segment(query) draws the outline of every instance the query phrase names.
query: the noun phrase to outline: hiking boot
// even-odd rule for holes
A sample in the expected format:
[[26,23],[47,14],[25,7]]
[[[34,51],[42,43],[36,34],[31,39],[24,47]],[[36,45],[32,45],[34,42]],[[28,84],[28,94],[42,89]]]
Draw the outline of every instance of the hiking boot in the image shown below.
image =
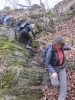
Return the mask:
[[25,47],[28,49],[32,49],[32,47],[28,45]]

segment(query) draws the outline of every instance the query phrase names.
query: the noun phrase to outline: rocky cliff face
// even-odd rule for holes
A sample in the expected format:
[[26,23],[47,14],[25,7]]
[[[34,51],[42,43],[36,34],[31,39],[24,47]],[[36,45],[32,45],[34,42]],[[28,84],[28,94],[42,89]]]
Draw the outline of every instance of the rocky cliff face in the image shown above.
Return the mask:
[[[31,100],[29,99],[34,100],[38,100],[42,95],[42,91],[39,87],[39,86],[44,85],[48,85],[50,86],[49,80],[48,73],[40,67],[39,68],[40,64],[41,63],[39,63],[35,60],[33,58],[31,54],[31,51],[26,49],[24,45],[23,45],[17,41],[15,39],[15,32],[14,28],[10,27],[1,26],[0,29],[0,82],[1,80],[0,87],[1,90],[0,95],[1,93],[0,99],[5,100]],[[32,87],[33,85],[35,87],[33,89]],[[37,85],[38,87],[39,88],[35,88]],[[33,96],[31,99],[32,94]]]

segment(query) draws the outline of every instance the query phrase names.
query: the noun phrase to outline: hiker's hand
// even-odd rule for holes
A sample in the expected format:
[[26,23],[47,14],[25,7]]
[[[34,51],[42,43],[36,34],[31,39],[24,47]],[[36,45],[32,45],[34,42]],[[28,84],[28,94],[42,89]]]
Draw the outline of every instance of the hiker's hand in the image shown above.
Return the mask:
[[58,76],[56,72],[52,73],[52,78],[56,79]]

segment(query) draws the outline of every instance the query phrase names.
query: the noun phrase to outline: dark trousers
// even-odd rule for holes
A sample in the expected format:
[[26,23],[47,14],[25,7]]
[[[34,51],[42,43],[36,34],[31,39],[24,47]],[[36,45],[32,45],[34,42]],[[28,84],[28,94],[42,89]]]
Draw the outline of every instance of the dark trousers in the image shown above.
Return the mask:
[[27,42],[27,44],[25,44],[31,46],[32,42],[32,38],[29,33],[29,32],[24,29],[20,32],[19,37],[19,42],[23,42],[21,41],[25,42],[23,41]]

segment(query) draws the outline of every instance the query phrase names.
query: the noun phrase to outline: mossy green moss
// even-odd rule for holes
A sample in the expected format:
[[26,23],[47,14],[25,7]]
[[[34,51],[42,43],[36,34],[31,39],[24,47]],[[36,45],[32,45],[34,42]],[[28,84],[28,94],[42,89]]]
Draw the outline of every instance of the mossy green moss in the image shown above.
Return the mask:
[[19,50],[24,51],[24,49],[20,46],[14,43],[8,42],[8,40],[2,48],[5,49],[15,50]]
[[38,47],[40,46],[39,42],[35,40],[32,41],[32,46],[37,48]]
[[37,86],[42,84],[42,82],[43,78],[42,80],[43,74],[39,72],[37,72],[34,70],[30,68],[24,68],[22,69],[21,70],[19,74],[20,76],[18,77],[22,78],[29,79],[28,84],[31,85]]
[[0,27],[9,28],[11,26],[4,25],[0,25]]
[[50,27],[46,27],[46,31],[47,30],[52,33],[55,33],[57,31],[55,29]]
[[75,36],[73,36],[74,41],[75,40]]
[[38,14],[41,18],[44,14],[44,13],[41,9],[41,12],[40,10]]
[[[1,46],[0,52],[1,54],[0,59],[5,59],[7,56],[8,55],[9,55],[8,58],[9,61],[8,62],[6,65],[9,66],[13,65],[14,66],[18,65],[19,66],[23,65],[24,67],[24,63],[22,62],[17,61],[17,58],[19,56],[21,55],[17,55],[17,57],[16,56],[15,51],[18,52],[22,53],[24,55],[26,56],[24,57],[28,56],[26,57],[30,57],[30,55],[29,50],[26,49],[19,45],[18,44],[18,43],[12,40],[8,39],[5,38],[5,40],[1,42],[0,43],[0,48]],[[9,54],[9,53],[10,53],[11,54]],[[2,61],[3,61],[4,60],[2,60]]]
[[68,21],[72,18],[71,17],[70,15],[66,15],[62,17],[63,21]]
[[[20,96],[22,95],[19,96],[20,100],[22,96],[24,96],[24,99],[22,100],[37,100],[41,98],[42,98],[43,94],[42,90],[40,89],[29,89],[31,88],[27,89],[22,93],[25,95]],[[17,98],[17,100],[18,100],[18,99]]]
[[8,67],[13,66],[24,66],[26,64],[24,63],[19,62],[15,60],[13,61],[8,62],[6,66]]
[[0,87],[0,95],[1,95],[7,91],[7,88],[4,88]]
[[29,87],[30,88],[25,88],[25,90],[23,86],[23,88],[13,88],[15,87],[11,88],[8,90],[7,89],[7,94],[9,94],[13,96],[14,94],[16,96],[16,100],[39,100],[41,97],[42,99],[43,93],[41,89],[32,89]]
[[38,86],[42,84],[42,77],[38,75],[38,77],[36,74],[35,78],[33,75],[32,81],[29,82],[29,86],[30,85]]
[[53,28],[51,28],[50,31],[51,33],[55,33],[57,31]]
[[52,18],[55,16],[54,12],[52,12],[46,16],[49,16],[47,17],[51,19]]
[[2,97],[0,97],[0,100],[6,100]]
[[[36,26],[35,31],[35,33],[40,33],[39,32],[39,30]],[[36,35],[37,34],[35,34],[35,35]]]
[[[8,38],[4,38],[2,39],[1,37],[2,42],[0,42],[0,48],[1,46],[0,52],[4,55],[5,55],[9,52],[17,51],[21,51],[21,52],[25,53],[25,55],[29,56],[29,51],[24,48],[21,46],[17,44],[18,43],[13,40],[7,39]],[[4,41],[3,42],[3,40],[4,40]]]
[[14,79],[13,68],[11,68],[7,70],[7,69],[4,70],[2,74],[1,86],[2,88],[6,88],[10,87],[10,86],[12,83]]

